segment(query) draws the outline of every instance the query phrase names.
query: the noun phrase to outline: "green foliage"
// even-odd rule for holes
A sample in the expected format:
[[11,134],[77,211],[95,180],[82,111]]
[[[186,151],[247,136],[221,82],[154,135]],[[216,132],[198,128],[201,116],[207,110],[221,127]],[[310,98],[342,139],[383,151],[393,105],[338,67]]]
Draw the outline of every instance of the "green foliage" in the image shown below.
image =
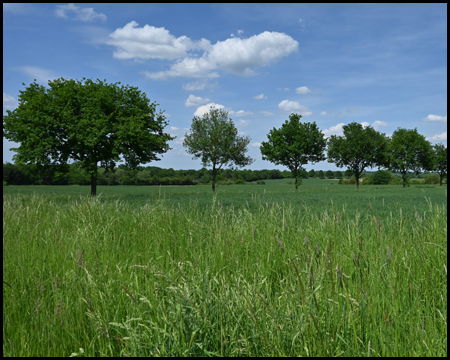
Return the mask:
[[390,185],[403,185],[403,181],[401,177],[395,177],[387,184]]
[[356,179],[353,175],[350,179],[340,179],[338,183],[338,184],[347,185],[355,185],[356,183]]
[[340,179],[344,176],[343,175],[342,171],[335,171],[334,174],[335,178]]
[[91,194],[96,195],[97,165],[109,171],[114,168],[121,154],[129,167],[133,168],[141,164],[160,159],[156,155],[166,153],[170,148],[166,142],[175,138],[163,132],[164,127],[168,124],[162,112],[156,113],[156,103],[151,103],[144,93],[131,86],[119,86],[120,83],[109,84],[99,79],[95,82],[90,79],[70,80],[61,78],[48,82],[49,89],[34,82],[19,94],[19,106],[13,111],[7,110],[7,115],[3,117],[4,126],[3,133],[4,138],[19,143],[20,147],[11,149],[17,152],[13,158],[19,164],[30,163],[43,167],[55,166],[58,171],[67,172],[70,159],[78,162],[80,167],[90,175]]
[[332,179],[334,178],[334,172],[330,170],[329,170],[325,172],[327,173],[326,174],[327,178]]
[[280,129],[273,128],[267,136],[269,141],[262,143],[260,148],[263,160],[267,160],[277,165],[282,165],[287,166],[296,180],[295,185],[296,191],[298,188],[298,181],[301,177],[301,173],[304,165],[310,162],[314,163],[325,159],[324,151],[326,146],[326,141],[323,134],[318,128],[315,122],[311,123],[301,123],[300,120],[302,116],[292,113]]
[[212,180],[212,191],[215,192],[215,184],[217,171],[221,169],[223,165],[231,164],[240,167],[252,164],[254,160],[244,154],[248,151],[247,147],[251,139],[247,136],[237,136],[238,132],[232,120],[228,118],[228,112],[223,110],[211,108],[209,112],[204,114],[202,118],[194,116],[190,130],[190,133],[186,133],[183,145],[188,153],[194,155],[193,159],[201,158],[203,166],[207,166],[212,165],[213,169]]
[[435,153],[435,165],[433,170],[437,172],[439,176],[440,180],[439,182],[441,187],[443,181],[444,180],[442,179],[447,177],[447,147],[445,147],[442,143],[438,143],[433,146],[433,149]]
[[324,179],[325,177],[325,172],[322,170],[320,170],[316,173],[317,175],[320,179]]
[[429,176],[424,180],[424,184],[440,184],[440,176],[436,174],[433,174]]
[[308,172],[308,177],[313,178],[317,176],[315,171],[316,170],[312,169]]
[[376,185],[387,185],[393,178],[393,176],[391,172],[387,170],[380,170],[374,173],[373,176],[373,184]]
[[3,181],[3,186],[7,186],[8,185],[6,181]]
[[235,183],[238,185],[244,184],[244,180],[242,179],[237,179]]
[[398,128],[392,135],[389,145],[390,162],[389,166],[390,170],[397,171],[402,174],[403,182],[403,187],[407,186],[407,171],[413,171],[417,174],[424,170],[432,171],[435,167],[435,155],[432,147],[429,141],[426,140],[424,136],[418,133],[417,128],[413,130],[408,129]]
[[360,124],[356,122],[351,123],[343,126],[343,136],[332,135],[328,141],[328,162],[334,162],[340,168],[345,166],[352,171],[353,176],[355,176],[357,189],[359,189],[359,180],[363,172],[366,167],[382,166],[386,165],[388,161],[387,150],[387,139],[385,135],[377,131],[370,126],[364,127]]

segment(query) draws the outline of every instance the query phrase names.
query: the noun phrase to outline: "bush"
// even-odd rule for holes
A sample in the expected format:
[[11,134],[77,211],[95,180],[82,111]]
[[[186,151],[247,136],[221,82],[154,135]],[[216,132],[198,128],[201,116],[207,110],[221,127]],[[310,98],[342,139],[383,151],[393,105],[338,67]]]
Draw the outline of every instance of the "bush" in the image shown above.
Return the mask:
[[424,181],[425,184],[438,184],[440,183],[440,179],[439,175],[435,174],[431,174],[433,175],[427,177]]
[[244,180],[242,179],[237,179],[235,183],[238,184],[244,184]]
[[374,176],[372,175],[370,176],[364,177],[362,183],[362,185],[373,185],[374,183]]
[[264,185],[265,185],[265,181],[258,180],[257,183],[257,184]]
[[416,179],[412,179],[409,181],[410,185],[420,185],[424,183],[422,180]]
[[378,170],[373,176],[373,184],[376,185],[387,185],[393,178],[393,176],[390,171],[386,170]]
[[3,181],[3,186],[7,186],[7,182],[5,181]]
[[398,177],[395,177],[387,184],[392,185],[402,185],[403,183],[403,182],[402,178]]
[[338,184],[347,185],[356,185],[356,179],[353,175],[350,179],[340,179],[338,183]]

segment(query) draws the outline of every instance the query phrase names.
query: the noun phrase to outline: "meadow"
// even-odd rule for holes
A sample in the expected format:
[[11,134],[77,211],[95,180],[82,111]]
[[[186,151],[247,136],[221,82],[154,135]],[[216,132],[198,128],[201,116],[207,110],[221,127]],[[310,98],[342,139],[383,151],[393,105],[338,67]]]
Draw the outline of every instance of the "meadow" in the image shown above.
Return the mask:
[[266,180],[266,185],[220,185],[213,195],[210,186],[147,187],[127,186],[98,186],[96,198],[89,198],[89,186],[3,186],[3,356],[447,356],[447,186],[419,185],[409,187],[364,185],[360,187],[339,185],[334,180],[304,179],[297,194],[289,180]]

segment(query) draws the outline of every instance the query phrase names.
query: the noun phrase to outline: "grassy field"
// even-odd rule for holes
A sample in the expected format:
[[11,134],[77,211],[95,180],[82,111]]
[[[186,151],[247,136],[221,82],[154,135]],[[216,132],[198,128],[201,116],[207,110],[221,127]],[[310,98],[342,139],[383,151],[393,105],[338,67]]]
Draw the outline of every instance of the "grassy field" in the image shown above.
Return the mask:
[[358,192],[354,186],[337,185],[337,180],[304,180],[297,194],[289,180],[272,180],[263,185],[222,185],[212,195],[210,186],[166,187],[99,186],[97,199],[88,198],[89,187],[75,186],[6,186],[3,190],[3,356],[241,356],[447,356],[447,187],[429,186],[361,186]]

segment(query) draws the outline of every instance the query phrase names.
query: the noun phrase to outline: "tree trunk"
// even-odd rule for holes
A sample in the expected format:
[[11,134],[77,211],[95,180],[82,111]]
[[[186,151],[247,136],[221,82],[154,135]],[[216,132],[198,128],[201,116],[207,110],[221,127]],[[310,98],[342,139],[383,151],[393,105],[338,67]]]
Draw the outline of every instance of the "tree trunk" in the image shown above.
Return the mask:
[[403,184],[403,188],[407,187],[406,186],[406,172],[405,172],[403,173],[402,174]]
[[357,190],[359,190],[359,175],[356,173],[355,172],[356,184]]
[[97,171],[94,172],[96,173],[91,173],[91,196],[96,196],[97,178]]
[[295,191],[298,192],[298,179],[296,176],[295,181]]
[[213,164],[213,168],[212,181],[212,191],[215,192],[215,188],[216,174],[216,169],[215,164]]
[[440,180],[440,186],[442,186],[443,174],[439,174]]

